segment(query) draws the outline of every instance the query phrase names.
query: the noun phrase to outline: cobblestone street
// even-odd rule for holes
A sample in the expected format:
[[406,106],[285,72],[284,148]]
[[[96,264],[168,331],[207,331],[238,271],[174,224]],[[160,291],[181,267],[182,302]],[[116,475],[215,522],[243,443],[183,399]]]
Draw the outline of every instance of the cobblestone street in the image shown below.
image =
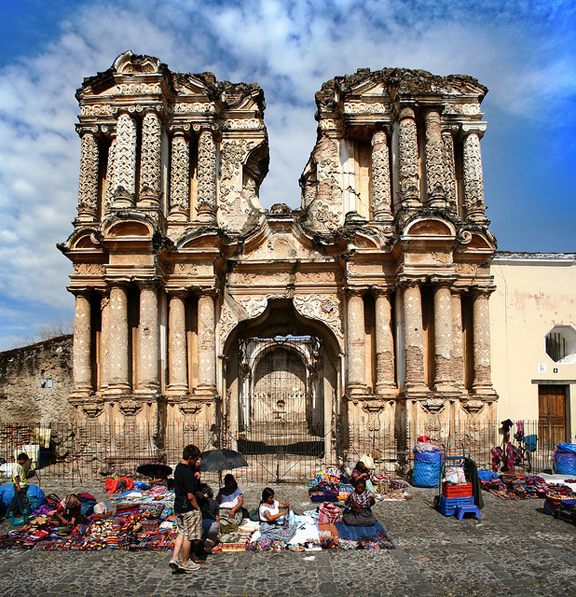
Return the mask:
[[[453,517],[444,517],[431,507],[436,490],[409,488],[412,500],[401,502],[378,502],[375,511],[397,548],[389,551],[264,552],[215,553],[196,575],[173,574],[168,567],[169,552],[129,552],[109,549],[97,552],[3,551],[0,555],[0,594],[7,596],[22,595],[51,597],[78,596],[94,597],[111,595],[128,596],[291,596],[300,597],[370,595],[427,596],[499,596],[512,595],[568,597],[576,593],[576,527],[541,512],[543,500],[505,501],[486,493],[482,522],[470,517],[460,522]],[[280,485],[274,486],[279,500],[289,499],[294,509],[300,512],[311,507],[304,486]],[[87,490],[102,499],[102,486],[44,485],[44,491],[55,491],[62,496],[74,490]],[[256,507],[260,487],[244,487],[247,506]],[[11,527],[3,521],[0,530],[4,534]]]

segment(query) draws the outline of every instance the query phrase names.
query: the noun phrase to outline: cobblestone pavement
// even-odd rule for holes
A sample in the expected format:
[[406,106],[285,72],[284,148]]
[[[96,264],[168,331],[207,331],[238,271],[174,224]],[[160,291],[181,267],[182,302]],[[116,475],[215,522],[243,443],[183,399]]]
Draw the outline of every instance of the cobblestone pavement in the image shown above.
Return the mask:
[[[431,507],[437,490],[410,488],[411,501],[377,503],[375,511],[397,548],[389,551],[218,553],[211,555],[198,573],[186,575],[174,574],[167,566],[170,556],[167,552],[131,552],[111,550],[96,552],[49,552],[16,550],[0,552],[0,596],[22,595],[51,597],[150,596],[259,596],[330,597],[383,595],[444,597],[467,596],[576,596],[576,527],[542,513],[543,500],[508,501],[486,494],[481,521],[469,517],[460,522],[453,517],[444,517]],[[293,508],[300,512],[311,507],[304,486],[280,485],[274,486],[279,500],[289,499]],[[81,487],[44,482],[42,486],[46,492],[54,491],[61,496],[83,489],[102,499],[102,486],[85,484]],[[244,487],[247,505],[255,508],[260,487]],[[0,533],[6,532],[9,527],[5,522],[0,525]]]

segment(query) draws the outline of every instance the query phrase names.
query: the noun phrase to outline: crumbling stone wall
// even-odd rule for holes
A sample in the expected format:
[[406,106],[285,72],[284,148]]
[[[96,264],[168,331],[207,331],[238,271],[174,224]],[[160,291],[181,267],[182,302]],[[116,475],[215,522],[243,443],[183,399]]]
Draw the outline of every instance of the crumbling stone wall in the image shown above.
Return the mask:
[[73,390],[72,369],[72,335],[66,335],[24,347],[0,353],[0,422],[38,422],[45,423],[68,422],[71,417],[71,408],[68,402],[68,397]]

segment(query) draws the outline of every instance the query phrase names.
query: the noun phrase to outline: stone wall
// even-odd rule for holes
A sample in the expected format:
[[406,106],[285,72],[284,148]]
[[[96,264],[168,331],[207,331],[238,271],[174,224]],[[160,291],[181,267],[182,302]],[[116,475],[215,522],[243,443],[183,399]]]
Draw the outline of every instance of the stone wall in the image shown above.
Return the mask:
[[72,335],[66,335],[24,347],[0,353],[0,422],[33,422],[52,423],[69,421],[71,416],[71,408],[68,402],[68,398],[73,388],[72,369]]

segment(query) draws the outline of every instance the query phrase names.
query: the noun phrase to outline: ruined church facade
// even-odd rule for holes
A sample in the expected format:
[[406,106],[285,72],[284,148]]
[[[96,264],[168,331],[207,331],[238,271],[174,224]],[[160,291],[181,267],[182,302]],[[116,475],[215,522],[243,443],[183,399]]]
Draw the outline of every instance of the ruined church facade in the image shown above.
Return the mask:
[[69,399],[78,422],[99,422],[128,430],[148,424],[160,455],[167,444],[183,440],[169,436],[171,428],[218,429],[220,444],[249,451],[250,442],[274,446],[316,445],[315,455],[326,462],[337,462],[340,441],[351,442],[351,429],[389,430],[402,450],[407,437],[461,433],[471,442],[476,431],[495,429],[497,397],[490,378],[489,298],[494,288],[488,265],[496,247],[485,212],[480,141],[486,128],[480,105],[487,89],[467,75],[441,77],[407,69],[360,70],[355,74],[329,80],[316,95],[317,140],[301,178],[301,209],[278,203],[264,210],[259,201],[259,187],[269,168],[264,96],[258,85],[217,81],[213,74],[175,74],[156,58],[124,52],[110,69],[86,79],[78,91],[81,156],[78,210],[72,234],[59,248],[74,263],[68,290],[75,295],[74,389]]

